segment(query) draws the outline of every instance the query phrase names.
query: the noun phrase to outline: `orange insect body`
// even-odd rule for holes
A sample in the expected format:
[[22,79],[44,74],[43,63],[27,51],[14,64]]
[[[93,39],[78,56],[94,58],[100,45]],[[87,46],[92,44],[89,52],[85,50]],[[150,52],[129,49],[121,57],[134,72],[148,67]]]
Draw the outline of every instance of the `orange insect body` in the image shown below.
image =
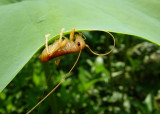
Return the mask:
[[[81,35],[77,34],[75,36],[75,41],[72,40],[64,39],[66,43],[67,41],[66,45],[60,48],[56,51],[55,51],[53,55],[49,56],[47,53],[47,49],[45,48],[42,52],[40,56],[40,60],[44,62],[50,61],[49,60],[54,58],[60,56],[71,53],[79,52],[81,50],[85,47],[85,42]],[[57,39],[53,44],[49,45],[48,48],[49,53],[51,53],[53,49],[55,49],[58,45],[59,41]]]

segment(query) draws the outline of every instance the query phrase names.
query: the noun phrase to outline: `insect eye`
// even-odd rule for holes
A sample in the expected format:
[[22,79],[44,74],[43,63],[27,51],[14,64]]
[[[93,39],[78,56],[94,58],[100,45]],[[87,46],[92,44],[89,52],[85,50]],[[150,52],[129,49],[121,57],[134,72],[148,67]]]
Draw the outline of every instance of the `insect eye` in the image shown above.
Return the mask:
[[80,42],[78,42],[78,46],[80,46]]

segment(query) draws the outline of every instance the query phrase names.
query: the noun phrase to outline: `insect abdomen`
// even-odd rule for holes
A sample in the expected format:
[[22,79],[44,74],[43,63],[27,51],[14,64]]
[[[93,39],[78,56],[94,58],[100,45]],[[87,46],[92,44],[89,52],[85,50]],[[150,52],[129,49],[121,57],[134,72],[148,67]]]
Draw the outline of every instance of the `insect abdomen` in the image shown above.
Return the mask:
[[[75,42],[68,40],[68,42],[65,46],[60,48],[55,52],[54,53],[53,55],[49,56],[47,53],[47,52],[46,48],[45,48],[40,56],[40,60],[44,62],[50,61],[49,60],[54,58],[60,56],[67,54],[78,52],[81,50],[82,50],[82,49],[78,47],[78,46]],[[56,41],[51,45],[49,45],[48,49],[49,47],[49,53],[51,53],[54,48],[58,45],[58,41]]]

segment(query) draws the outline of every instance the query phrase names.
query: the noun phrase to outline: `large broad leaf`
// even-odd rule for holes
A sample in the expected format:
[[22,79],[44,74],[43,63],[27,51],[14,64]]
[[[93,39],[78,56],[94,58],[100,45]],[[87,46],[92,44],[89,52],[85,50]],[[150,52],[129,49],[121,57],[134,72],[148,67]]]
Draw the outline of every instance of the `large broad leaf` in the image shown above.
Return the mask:
[[1,0],[0,5],[0,91],[2,91],[5,87],[14,77],[41,46],[44,45],[45,40],[44,35],[48,33],[52,33],[52,37],[58,35],[62,27],[66,27],[66,31],[70,31],[73,27],[79,30],[93,29],[106,30],[121,33],[129,34],[138,36],[149,40],[158,44],[160,44],[159,36],[160,26],[160,17],[159,13],[160,9],[160,0],[135,0],[137,1],[129,0],[55,0],[57,1],[49,0],[38,0],[24,1],[16,3],[11,3],[6,0]]

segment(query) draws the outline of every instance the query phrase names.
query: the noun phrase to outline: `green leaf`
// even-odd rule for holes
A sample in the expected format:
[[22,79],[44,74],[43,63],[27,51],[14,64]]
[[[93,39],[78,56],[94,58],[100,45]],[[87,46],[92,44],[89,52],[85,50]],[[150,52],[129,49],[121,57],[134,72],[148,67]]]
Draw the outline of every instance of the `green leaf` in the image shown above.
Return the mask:
[[134,35],[144,38],[160,45],[159,35],[160,25],[160,17],[159,13],[160,9],[160,0],[145,1],[147,0],[139,0],[135,1],[131,0],[94,0],[59,0],[55,1],[51,0],[27,0],[20,2],[11,3],[10,0],[1,0],[0,3],[0,64],[0,91],[2,91],[5,87],[14,77],[22,68],[37,51],[45,44],[44,34],[51,33],[53,37],[59,34],[62,27],[65,27],[68,32],[73,28],[75,28],[78,30],[90,30],[94,29],[99,30],[106,30],[119,33],[123,33],[127,34]]
[[152,93],[149,93],[146,97],[144,101],[144,103],[145,103],[147,107],[150,112],[150,114],[153,110],[154,106],[154,101],[153,103],[154,99],[153,101],[154,97]]

